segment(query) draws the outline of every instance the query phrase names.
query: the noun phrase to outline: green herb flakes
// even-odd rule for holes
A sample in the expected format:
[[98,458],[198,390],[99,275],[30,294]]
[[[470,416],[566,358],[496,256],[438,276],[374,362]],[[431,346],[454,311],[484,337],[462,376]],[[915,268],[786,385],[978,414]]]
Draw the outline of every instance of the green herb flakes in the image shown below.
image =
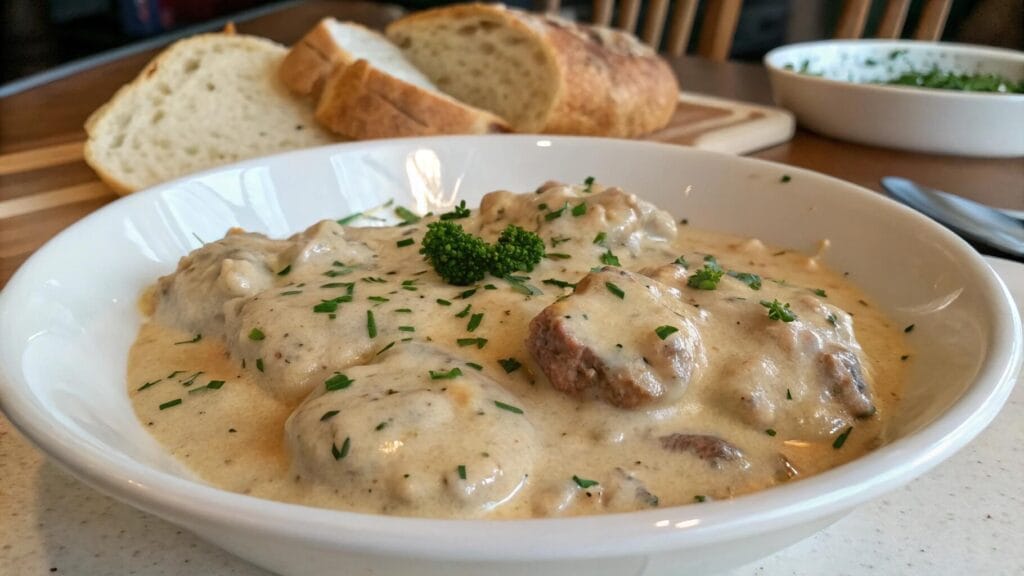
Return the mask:
[[334,375],[325,380],[325,387],[327,391],[335,391],[348,388],[354,381],[354,380],[339,372],[335,372]]
[[523,414],[524,412],[521,408],[498,401],[494,401],[495,406],[500,409],[517,414]]
[[853,429],[853,427],[849,426],[836,438],[832,445],[833,448],[837,450],[841,448],[845,443]]
[[523,365],[517,359],[510,357],[511,358],[499,359],[498,362],[506,373],[512,373],[518,369]]
[[655,332],[661,340],[665,340],[669,336],[677,332],[678,332],[678,328],[670,325],[664,325],[656,328]]
[[377,327],[374,315],[372,310],[367,310],[367,315],[366,326],[368,335],[371,339],[377,337]]
[[326,412],[321,416],[320,420],[321,422],[326,421],[332,418],[337,415],[340,411],[338,410],[331,410]]
[[346,437],[340,449],[333,442],[332,445],[331,452],[335,460],[340,460],[345,458],[349,453],[351,444],[350,437]]
[[472,315],[468,323],[467,327],[467,331],[472,333],[478,328],[484,317],[484,313],[478,313]]
[[599,258],[602,263],[609,266],[613,266],[620,267],[621,265],[619,258],[614,254],[612,253],[611,249],[607,249]]
[[191,339],[182,341],[174,342],[173,345],[177,345],[190,344],[199,342],[202,338],[202,333],[198,333]]
[[574,217],[580,217],[586,214],[587,210],[587,206],[586,202],[582,202],[572,208],[571,213]]
[[572,478],[575,483],[582,489],[586,489],[590,488],[599,484],[598,481],[582,478],[576,475],[575,474]]
[[625,293],[620,287],[615,284],[611,282],[605,282],[605,285],[608,291],[620,299],[624,299]]
[[796,316],[790,309],[790,304],[788,303],[783,304],[776,299],[773,299],[773,301],[761,300],[759,304],[768,309],[768,317],[773,320],[785,322],[787,323],[795,320]]
[[164,410],[182,404],[182,398],[178,398],[173,400],[163,403],[159,405],[159,410]]
[[435,380],[454,379],[460,376],[462,376],[462,372],[460,368],[456,367],[446,371],[437,371],[431,370],[428,372],[431,380]]
[[467,476],[466,471],[466,466],[461,464],[457,466],[457,473],[460,479],[462,480],[466,480]]
[[396,242],[396,246],[399,248],[410,246],[414,244],[415,240],[412,238],[404,238]]

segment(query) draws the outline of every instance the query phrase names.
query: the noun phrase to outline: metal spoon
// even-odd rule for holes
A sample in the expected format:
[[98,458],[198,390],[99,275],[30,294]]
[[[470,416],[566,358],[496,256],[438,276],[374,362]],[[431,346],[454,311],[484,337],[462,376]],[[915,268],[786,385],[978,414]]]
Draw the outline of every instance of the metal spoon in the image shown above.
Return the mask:
[[932,189],[903,178],[895,177],[883,177],[880,182],[890,196],[934,219],[973,243],[990,247],[1020,259],[1024,258],[1024,221],[1010,216],[998,210],[951,194]]

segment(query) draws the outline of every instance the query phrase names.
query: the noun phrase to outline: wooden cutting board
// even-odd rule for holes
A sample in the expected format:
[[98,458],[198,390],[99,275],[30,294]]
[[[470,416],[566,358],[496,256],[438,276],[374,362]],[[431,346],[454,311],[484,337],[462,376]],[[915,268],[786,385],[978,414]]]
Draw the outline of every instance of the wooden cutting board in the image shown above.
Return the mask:
[[[0,156],[0,211],[0,278],[7,278],[29,254],[62,229],[117,197],[109,188],[97,179],[82,158],[82,140],[41,142],[39,146]],[[780,109],[690,93],[682,93],[674,116],[668,127],[643,139],[736,154],[744,154],[788,141],[793,136],[794,124],[792,115]]]

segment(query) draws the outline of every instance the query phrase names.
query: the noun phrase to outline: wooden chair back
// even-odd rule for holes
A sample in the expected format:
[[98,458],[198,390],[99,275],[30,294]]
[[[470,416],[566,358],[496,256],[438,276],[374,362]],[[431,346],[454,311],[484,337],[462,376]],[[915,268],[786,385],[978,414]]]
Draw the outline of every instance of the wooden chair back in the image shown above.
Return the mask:
[[[925,0],[917,25],[913,33],[913,38],[919,40],[936,41],[941,38],[952,4],[952,0]],[[863,37],[867,19],[873,0],[845,0],[834,36],[841,39]],[[911,0],[885,0],[885,8],[875,36],[879,38],[900,38],[903,31]]]
[[[692,32],[699,0],[675,0],[673,9],[669,15],[670,0],[648,0],[644,20],[641,27],[637,30],[641,0],[593,0],[593,23],[604,26],[610,26],[618,4],[614,27],[637,35],[645,43],[657,49],[661,44],[666,25],[668,29],[666,52],[672,56],[680,56],[686,51]],[[729,56],[743,0],[707,0],[698,43],[698,54],[713,60],[724,61]],[[560,0],[537,0],[537,8],[545,12],[557,12],[560,6]]]

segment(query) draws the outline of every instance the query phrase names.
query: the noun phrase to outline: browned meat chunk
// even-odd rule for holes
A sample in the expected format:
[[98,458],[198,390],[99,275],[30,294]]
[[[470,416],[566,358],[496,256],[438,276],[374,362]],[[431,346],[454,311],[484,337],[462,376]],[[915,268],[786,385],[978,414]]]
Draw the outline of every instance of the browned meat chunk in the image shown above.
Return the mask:
[[674,433],[659,438],[662,447],[672,452],[689,452],[716,468],[721,467],[723,463],[736,461],[745,463],[746,459],[742,451],[730,443],[717,437],[708,435]]
[[850,411],[852,415],[862,418],[872,416],[876,410],[866,383],[863,376],[860,363],[856,355],[848,350],[841,350],[822,354],[821,361],[827,378],[831,387],[833,396]]
[[657,281],[619,269],[609,267],[585,277],[577,286],[574,294],[549,306],[531,321],[527,347],[554,387],[565,392],[579,394],[588,391],[616,406],[632,408],[656,402],[677,400],[706,363],[702,340],[694,322],[666,305],[677,298]]

